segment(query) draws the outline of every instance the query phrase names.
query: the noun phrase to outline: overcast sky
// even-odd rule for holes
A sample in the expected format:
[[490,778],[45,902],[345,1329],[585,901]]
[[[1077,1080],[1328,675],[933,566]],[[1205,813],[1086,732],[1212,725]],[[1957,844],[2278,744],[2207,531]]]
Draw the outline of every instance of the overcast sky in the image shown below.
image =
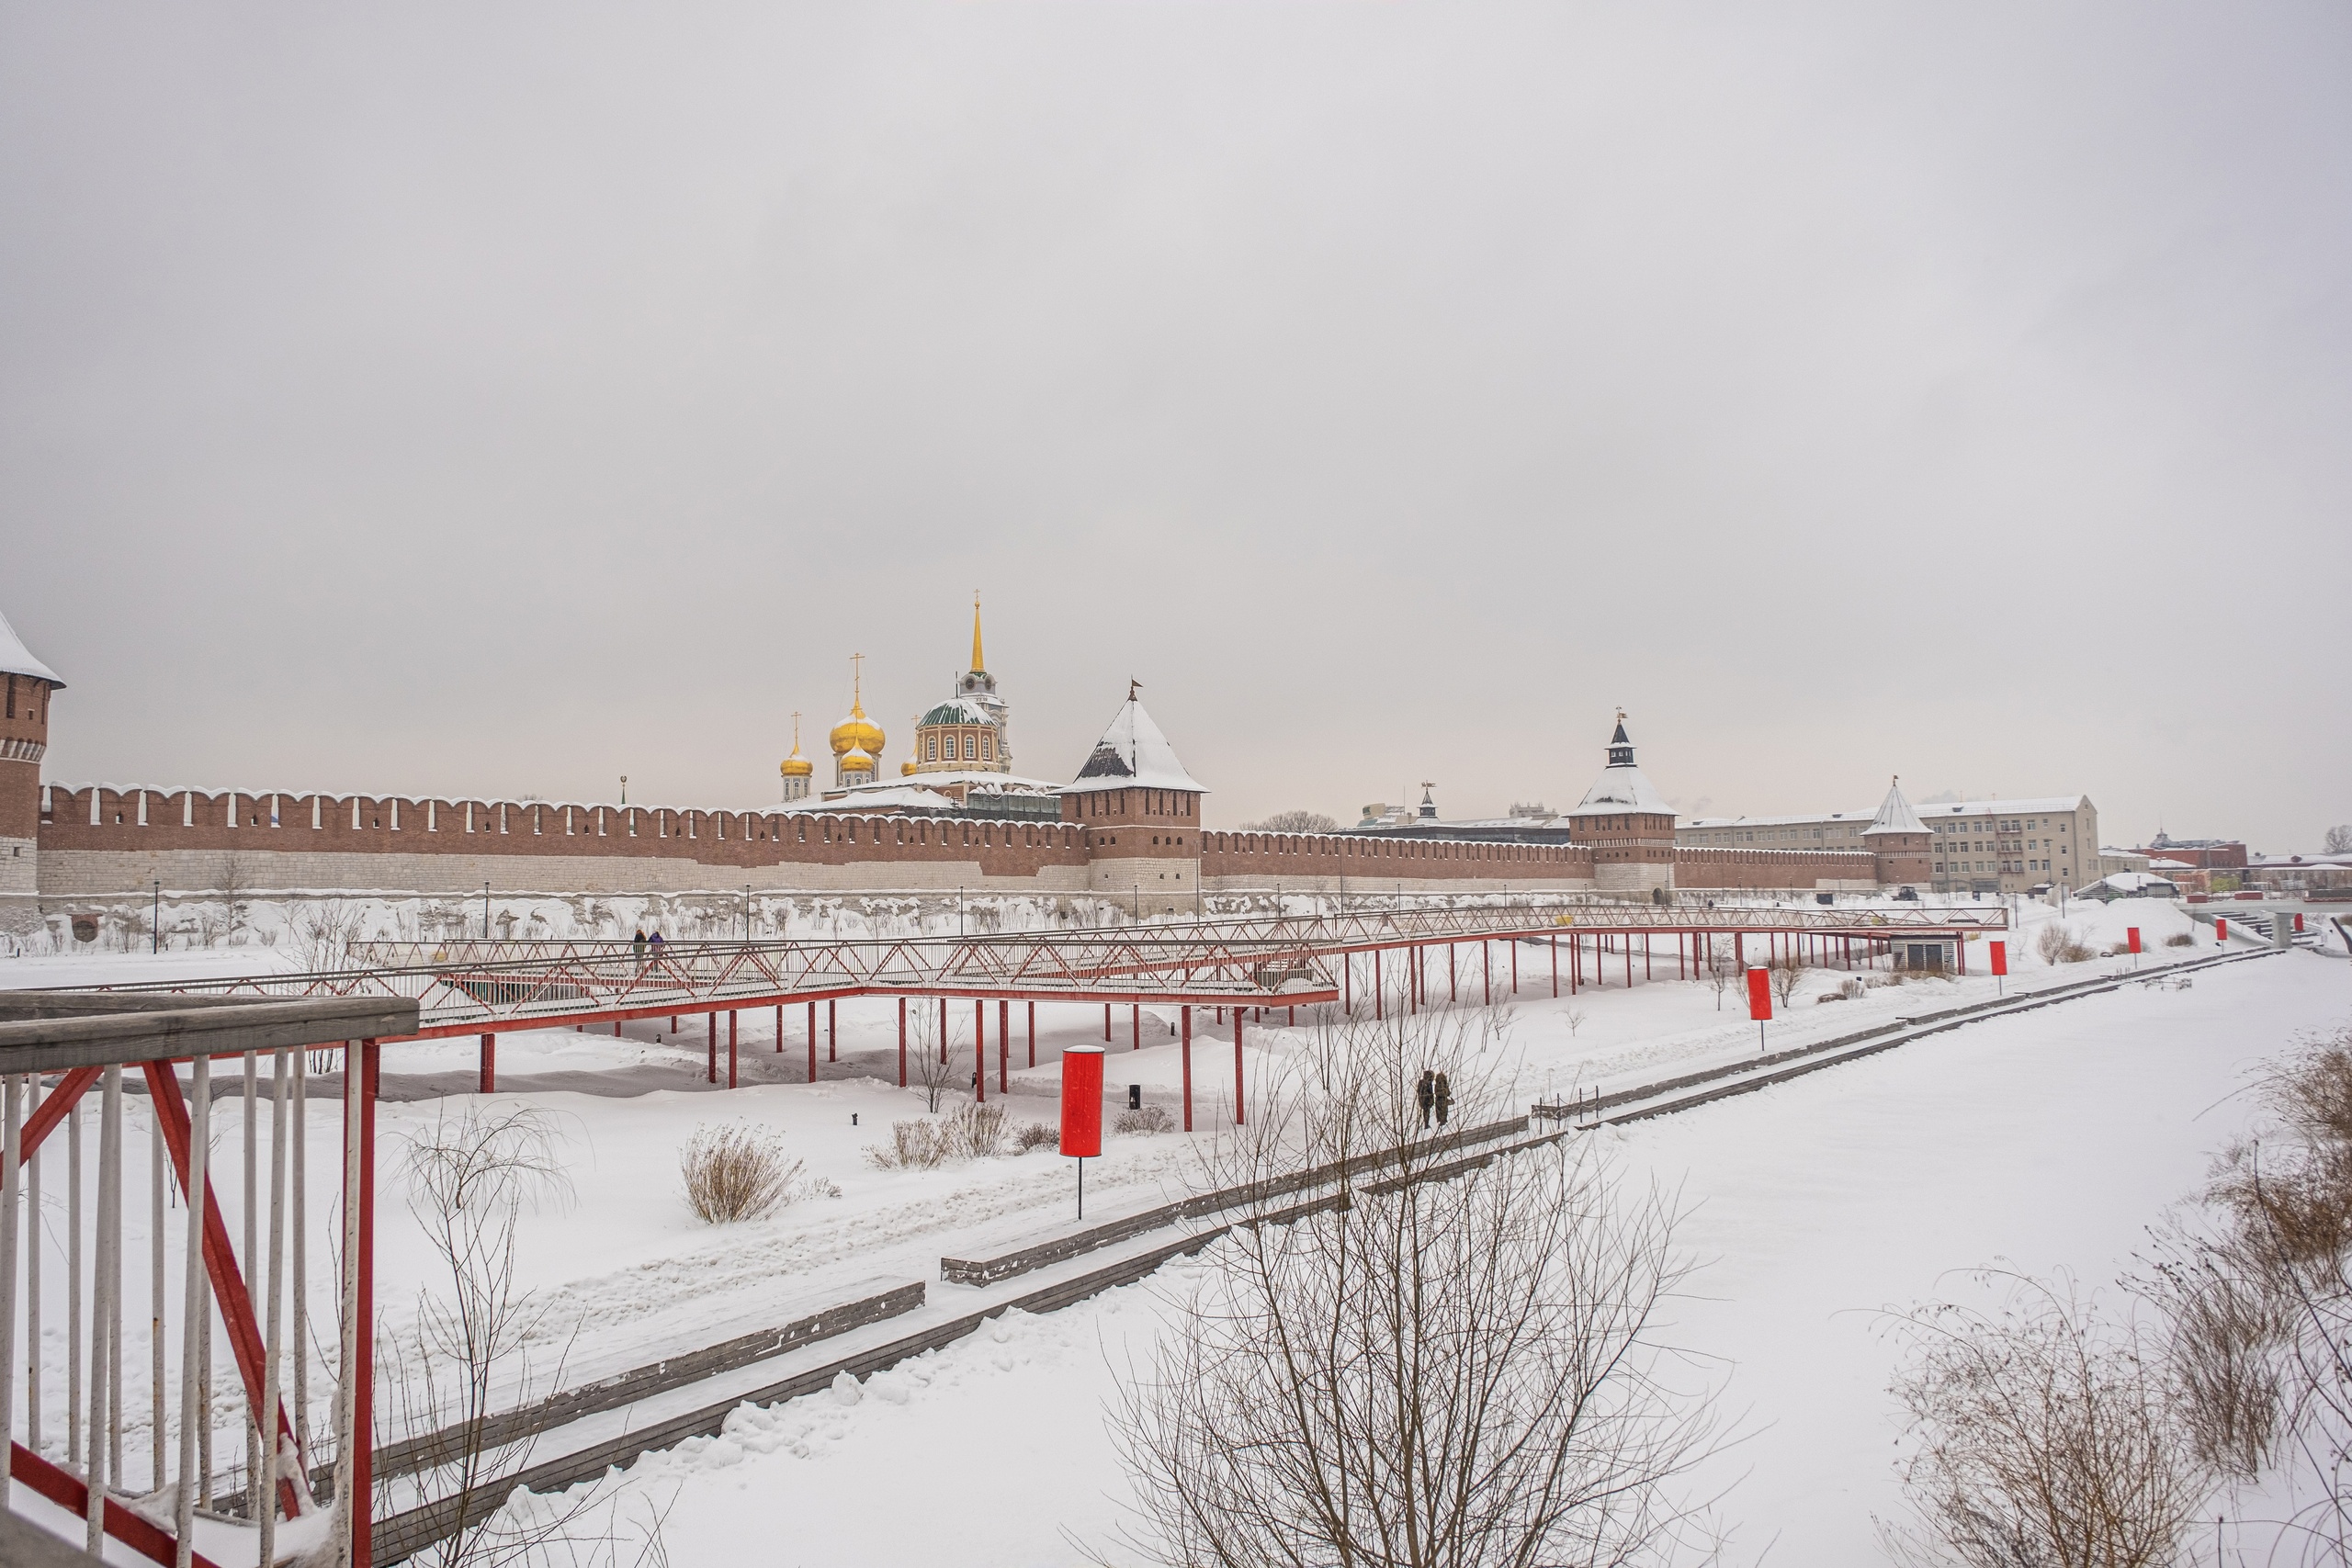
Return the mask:
[[612,799],[746,807],[771,802],[797,708],[813,756],[847,705],[854,651],[895,773],[918,713],[964,664],[978,588],[1023,772],[1069,778],[1135,679],[1225,825],[1290,806],[1341,816],[1430,778],[1450,817],[1579,796],[1622,703],[1651,777],[1689,814],[1871,807],[1896,772],[1913,795],[2090,793],[2110,843],[2168,829],[2302,850],[2352,813],[2352,14],[2337,4],[1700,6],[1351,3],[87,6],[26,0],[0,16],[0,609],[63,679],[46,773],[54,781]]

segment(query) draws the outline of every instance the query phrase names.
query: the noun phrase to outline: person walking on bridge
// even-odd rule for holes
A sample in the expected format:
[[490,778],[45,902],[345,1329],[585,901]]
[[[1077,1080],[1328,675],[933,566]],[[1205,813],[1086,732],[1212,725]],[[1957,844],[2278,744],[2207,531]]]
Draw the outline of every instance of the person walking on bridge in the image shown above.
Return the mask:
[[635,932],[632,943],[633,955],[637,962],[641,965],[645,958],[647,944],[647,936],[642,928],[638,928]]

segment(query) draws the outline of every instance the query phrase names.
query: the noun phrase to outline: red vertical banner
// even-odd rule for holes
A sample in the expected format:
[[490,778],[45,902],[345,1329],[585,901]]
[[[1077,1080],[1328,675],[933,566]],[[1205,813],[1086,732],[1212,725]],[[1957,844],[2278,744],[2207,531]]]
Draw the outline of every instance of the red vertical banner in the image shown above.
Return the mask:
[[1996,976],[2005,976],[2008,972],[2006,941],[1996,940],[1989,942],[1991,973]]
[[1061,1060],[1060,1154],[1069,1157],[1095,1157],[1101,1155],[1102,1129],[1102,1093],[1104,1051],[1100,1045],[1067,1047]]
[[2217,918],[2215,924],[2217,944],[2222,944],[2226,942],[2228,932],[2228,920],[2224,918]]
[[2135,927],[2127,928],[2127,946],[2129,953],[2136,955],[2142,952],[2142,940],[2141,928]]
[[1769,970],[1762,967],[1751,967],[1747,970],[1747,991],[1751,1020],[1760,1022],[1770,1021],[1772,1016],[1772,1003]]

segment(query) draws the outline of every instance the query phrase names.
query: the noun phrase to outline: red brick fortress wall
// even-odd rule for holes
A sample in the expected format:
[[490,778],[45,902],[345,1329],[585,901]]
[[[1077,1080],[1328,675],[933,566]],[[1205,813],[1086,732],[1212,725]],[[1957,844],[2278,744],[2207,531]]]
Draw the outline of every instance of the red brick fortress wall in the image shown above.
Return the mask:
[[1593,852],[1581,846],[1473,842],[1402,837],[1212,831],[1204,836],[1203,877],[1238,886],[1272,886],[1291,878],[1336,884],[1361,880],[1367,887],[1385,882],[1457,882],[1528,886],[1556,884],[1589,887],[1593,876]]
[[168,888],[214,888],[225,856],[235,855],[241,883],[254,887],[364,887],[444,891],[481,881],[474,870],[490,861],[492,879],[578,891],[639,890],[651,879],[667,886],[723,888],[749,879],[763,886],[792,886],[794,873],[838,873],[821,880],[835,886],[953,887],[957,874],[1079,888],[1089,859],[1081,829],[1070,825],[871,816],[810,815],[420,798],[143,791],[96,787],[47,789],[40,829],[44,897],[122,892],[159,878]]
[[1865,888],[1879,886],[1878,857],[1868,852],[1749,849],[1682,846],[1675,850],[1674,885],[1680,889],[1812,889],[1829,886]]

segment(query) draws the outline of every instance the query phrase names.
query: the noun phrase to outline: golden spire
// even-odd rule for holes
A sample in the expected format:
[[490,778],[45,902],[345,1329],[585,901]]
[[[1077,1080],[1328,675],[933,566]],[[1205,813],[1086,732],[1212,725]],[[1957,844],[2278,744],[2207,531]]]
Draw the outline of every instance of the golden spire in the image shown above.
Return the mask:
[[862,705],[862,660],[865,656],[861,653],[852,655],[854,673],[854,698],[852,714],[833,728],[828,739],[836,758],[842,758],[854,750],[864,752],[868,758],[878,757],[887,742],[884,731],[866,717]]
[[976,671],[986,671],[982,645],[982,634],[979,593],[977,590],[975,593],[973,643],[971,669]]
[[862,653],[854,653],[851,656],[853,664],[854,688],[853,716],[860,717],[864,716],[862,706],[862,661],[865,657]]

